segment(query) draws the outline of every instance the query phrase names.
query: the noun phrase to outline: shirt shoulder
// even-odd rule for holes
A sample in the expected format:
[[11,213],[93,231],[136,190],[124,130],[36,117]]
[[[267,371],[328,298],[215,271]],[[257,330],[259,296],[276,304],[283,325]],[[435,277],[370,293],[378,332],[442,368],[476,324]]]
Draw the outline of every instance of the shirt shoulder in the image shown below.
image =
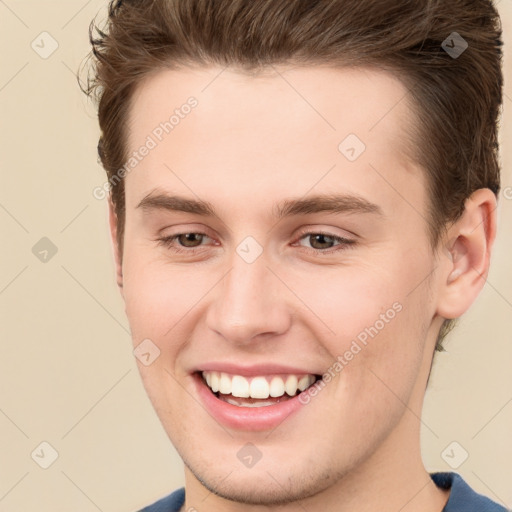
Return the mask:
[[180,488],[175,491],[169,495],[146,507],[137,512],[179,512],[185,501],[185,492],[184,488]]
[[465,482],[461,476],[456,473],[450,472],[440,472],[436,473],[432,473],[431,477],[437,486],[446,489],[451,489],[450,495],[443,512],[508,512],[506,508],[486,497],[476,492]]

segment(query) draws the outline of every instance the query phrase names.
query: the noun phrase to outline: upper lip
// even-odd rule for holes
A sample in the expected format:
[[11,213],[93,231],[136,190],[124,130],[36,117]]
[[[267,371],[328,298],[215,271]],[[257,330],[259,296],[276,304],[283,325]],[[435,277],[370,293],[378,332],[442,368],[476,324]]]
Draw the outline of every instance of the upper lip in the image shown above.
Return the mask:
[[229,374],[249,377],[269,375],[280,374],[305,375],[319,375],[320,373],[311,371],[311,369],[302,368],[276,364],[272,363],[266,364],[244,365],[240,365],[228,362],[209,362],[196,368],[195,372],[210,371],[214,371],[223,372]]

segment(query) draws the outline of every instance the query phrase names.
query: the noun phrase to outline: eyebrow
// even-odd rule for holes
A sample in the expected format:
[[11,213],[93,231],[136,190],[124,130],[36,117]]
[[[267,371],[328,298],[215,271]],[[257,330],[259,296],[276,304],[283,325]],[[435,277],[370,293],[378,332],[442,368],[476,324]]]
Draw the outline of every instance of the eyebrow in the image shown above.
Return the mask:
[[[278,219],[286,217],[319,213],[366,213],[383,215],[382,209],[377,205],[359,196],[342,194],[312,195],[301,199],[285,199],[274,206],[272,215]],[[157,193],[150,193],[141,200],[137,207],[145,211],[160,210],[182,212],[205,216],[217,217],[214,207],[209,202],[197,199],[191,199],[180,196]]]

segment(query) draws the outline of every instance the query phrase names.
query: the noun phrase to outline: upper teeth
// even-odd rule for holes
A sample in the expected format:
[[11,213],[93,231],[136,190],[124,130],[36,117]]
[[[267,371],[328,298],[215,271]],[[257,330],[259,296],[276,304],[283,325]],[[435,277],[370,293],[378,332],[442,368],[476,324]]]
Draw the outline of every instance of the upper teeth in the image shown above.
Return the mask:
[[269,376],[259,376],[248,378],[238,375],[231,375],[223,372],[211,371],[204,371],[202,374],[208,386],[215,392],[228,395],[229,393],[235,397],[265,399],[269,397],[281,397],[286,393],[293,397],[298,391],[303,391],[315,382],[316,378],[313,374],[303,375]]

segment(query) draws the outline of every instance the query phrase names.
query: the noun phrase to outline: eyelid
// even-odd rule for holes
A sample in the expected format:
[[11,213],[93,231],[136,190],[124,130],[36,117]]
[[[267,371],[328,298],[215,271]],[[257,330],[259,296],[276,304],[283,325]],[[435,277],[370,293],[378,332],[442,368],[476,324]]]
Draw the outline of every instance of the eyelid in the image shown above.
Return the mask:
[[345,234],[337,234],[333,232],[330,229],[316,228],[310,225],[300,228],[298,232],[295,236],[296,238],[300,238],[305,235],[320,234],[331,237],[336,238],[342,239],[346,241],[356,242],[358,238],[355,234],[348,231],[344,229]]
[[[157,235],[164,237],[169,237],[178,235],[192,233],[208,235],[211,239],[213,237],[207,233],[210,232],[214,233],[211,229],[199,223],[182,223],[174,225],[168,225],[162,228],[157,231]],[[176,233],[167,235],[163,235],[164,232],[174,230],[172,229],[177,229]]]

